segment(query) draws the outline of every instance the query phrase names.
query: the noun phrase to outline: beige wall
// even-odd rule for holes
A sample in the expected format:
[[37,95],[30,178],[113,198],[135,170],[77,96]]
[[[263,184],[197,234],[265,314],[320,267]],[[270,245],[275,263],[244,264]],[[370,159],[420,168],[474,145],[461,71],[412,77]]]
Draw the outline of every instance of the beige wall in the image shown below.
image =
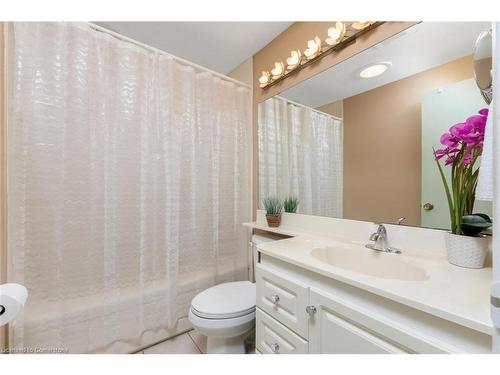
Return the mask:
[[322,106],[317,108],[316,109],[322,112],[341,118],[343,118],[343,112],[344,114],[343,107],[343,100],[338,100],[340,101],[333,102]]
[[231,72],[227,75],[230,77],[237,80],[252,86],[253,72],[253,59],[254,58],[250,57],[242,63],[236,68]]
[[468,56],[344,100],[344,200],[343,205],[344,217],[350,219],[391,222],[402,216],[407,217],[407,224],[420,225],[421,183],[421,99],[423,94],[437,87],[473,77],[472,57]]
[[418,22],[387,22],[359,38],[355,42],[338,52],[326,56],[316,63],[288,77],[279,83],[267,89],[260,88],[257,81],[263,70],[268,70],[273,66],[275,61],[284,61],[289,55],[290,51],[294,49],[303,48],[307,41],[317,35],[321,38],[325,38],[328,27],[332,26],[333,22],[297,22],[293,24],[253,56],[253,98],[253,145],[253,211],[255,216],[258,205],[258,165],[257,120],[257,109],[259,103],[331,67],[416,24]]

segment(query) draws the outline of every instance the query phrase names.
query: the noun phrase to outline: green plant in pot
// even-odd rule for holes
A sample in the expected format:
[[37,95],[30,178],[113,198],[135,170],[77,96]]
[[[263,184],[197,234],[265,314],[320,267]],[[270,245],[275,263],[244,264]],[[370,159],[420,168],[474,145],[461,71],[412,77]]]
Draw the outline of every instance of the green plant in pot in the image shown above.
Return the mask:
[[283,204],[284,211],[287,213],[296,213],[298,208],[299,202],[299,201],[298,197],[294,196],[289,196],[284,199]]
[[266,211],[266,217],[269,227],[279,227],[281,222],[281,218],[283,206],[283,202],[279,198],[275,197],[268,197],[263,199],[263,204]]
[[[440,139],[440,143],[445,147],[434,151],[434,155],[444,187],[450,215],[451,231],[445,236],[448,261],[458,266],[470,268],[483,268],[488,249],[488,238],[480,233],[491,226],[491,220],[486,214],[472,213],[475,201],[475,194],[479,173],[479,159],[482,153],[488,109],[484,108],[477,114],[470,117],[462,123],[454,124]],[[445,168],[451,168],[450,181],[446,178]],[[444,160],[444,169],[441,163]]]

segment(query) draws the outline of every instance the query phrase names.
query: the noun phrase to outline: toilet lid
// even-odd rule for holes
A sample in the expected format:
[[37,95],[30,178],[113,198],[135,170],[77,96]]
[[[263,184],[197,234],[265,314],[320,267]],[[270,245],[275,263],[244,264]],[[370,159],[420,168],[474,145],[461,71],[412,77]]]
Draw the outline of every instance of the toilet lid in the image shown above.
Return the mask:
[[199,294],[192,300],[191,307],[193,313],[202,318],[215,319],[233,318],[247,315],[255,310],[256,298],[256,291],[255,284],[248,281],[241,281],[239,282],[232,282],[220,284],[209,288]]

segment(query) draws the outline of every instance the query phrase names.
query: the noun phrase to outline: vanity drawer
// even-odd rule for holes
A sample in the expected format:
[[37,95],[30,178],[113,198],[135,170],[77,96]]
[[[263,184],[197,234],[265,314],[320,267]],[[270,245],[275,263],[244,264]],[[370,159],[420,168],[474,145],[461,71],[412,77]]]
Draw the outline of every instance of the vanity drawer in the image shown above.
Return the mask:
[[308,305],[309,299],[309,289],[305,286],[287,277],[283,276],[261,264],[257,264],[256,271],[257,306],[262,310],[304,338],[308,339],[308,326],[309,316],[304,309]]
[[308,343],[302,338],[271,317],[261,310],[257,308],[256,315],[256,347],[259,352],[265,354],[304,354],[308,353]]

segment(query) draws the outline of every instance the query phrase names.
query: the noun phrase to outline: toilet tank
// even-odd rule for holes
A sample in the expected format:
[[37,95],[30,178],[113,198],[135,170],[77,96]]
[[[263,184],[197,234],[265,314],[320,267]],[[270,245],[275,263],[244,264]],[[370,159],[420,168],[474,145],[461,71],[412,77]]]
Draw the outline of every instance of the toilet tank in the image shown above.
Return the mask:
[[258,261],[258,256],[257,245],[265,242],[269,242],[284,239],[288,237],[281,236],[276,234],[268,233],[263,233],[261,234],[253,234],[250,243],[249,242],[250,250],[249,271],[249,279],[251,282],[255,282],[255,266]]

